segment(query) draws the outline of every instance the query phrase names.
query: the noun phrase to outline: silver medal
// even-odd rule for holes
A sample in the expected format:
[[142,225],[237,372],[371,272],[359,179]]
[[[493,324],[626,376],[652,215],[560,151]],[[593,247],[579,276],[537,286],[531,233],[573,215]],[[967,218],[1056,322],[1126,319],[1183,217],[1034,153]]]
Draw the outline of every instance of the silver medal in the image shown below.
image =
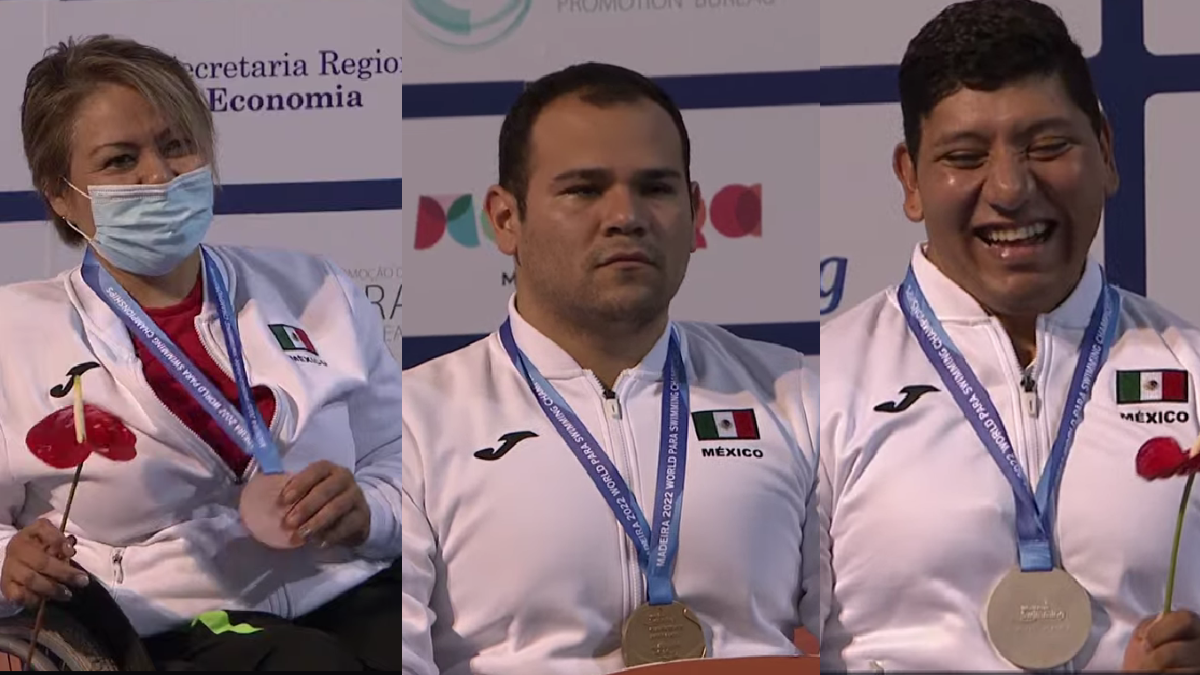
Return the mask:
[[1087,591],[1070,575],[1060,568],[1039,572],[1024,572],[1017,568],[1008,573],[994,589],[987,605],[987,630],[991,643],[1003,657],[1013,664],[1027,670],[1043,670],[1066,664],[1082,650],[1090,634],[1092,623],[1091,603]]

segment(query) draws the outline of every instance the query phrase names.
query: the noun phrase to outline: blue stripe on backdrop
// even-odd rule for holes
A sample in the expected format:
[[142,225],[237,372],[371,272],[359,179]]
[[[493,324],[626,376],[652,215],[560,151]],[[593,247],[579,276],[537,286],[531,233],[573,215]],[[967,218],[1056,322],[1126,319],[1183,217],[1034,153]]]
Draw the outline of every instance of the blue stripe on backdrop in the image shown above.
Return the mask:
[[[216,197],[215,210],[218,215],[232,215],[400,210],[402,206],[402,178],[377,180],[225,185],[219,189]],[[41,202],[33,192],[0,192],[0,223],[45,220],[45,214]]]
[[[817,355],[819,351],[819,322],[730,325],[724,327],[745,339],[759,340],[785,345],[808,355]],[[407,369],[429,360],[456,350],[482,339],[486,335],[454,335],[450,336],[404,336],[403,341],[403,368]]]
[[45,209],[41,201],[33,191],[23,191],[21,192],[0,192],[0,223],[30,221],[40,221],[46,218]]
[[[1102,0],[1102,43],[1100,51],[1091,60],[1092,69],[1104,108],[1114,127],[1116,158],[1122,180],[1120,189],[1107,206],[1105,221],[1105,264],[1111,281],[1124,289],[1140,294],[1146,293],[1146,226],[1145,108],[1147,100],[1155,94],[1173,92],[1200,92],[1200,55],[1159,56],[1149,53],[1144,41],[1144,0]],[[897,65],[822,69],[820,82],[822,106],[855,105],[898,102]]]
[[[658,77],[654,80],[670,94],[678,106],[684,109],[705,109],[811,105],[819,103],[818,70]],[[403,118],[410,119],[481,116],[504,116],[526,83],[519,81],[500,82],[486,82],[410,84],[404,86]]]

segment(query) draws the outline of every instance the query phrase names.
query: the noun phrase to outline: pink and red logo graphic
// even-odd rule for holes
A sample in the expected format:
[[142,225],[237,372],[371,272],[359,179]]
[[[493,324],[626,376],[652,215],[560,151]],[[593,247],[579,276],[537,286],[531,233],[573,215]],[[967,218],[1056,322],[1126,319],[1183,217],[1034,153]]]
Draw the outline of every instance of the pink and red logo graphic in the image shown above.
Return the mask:
[[714,194],[707,207],[702,195],[697,216],[699,220],[697,248],[702,249],[707,247],[707,241],[704,230],[707,219],[718,233],[729,239],[738,239],[748,237],[762,238],[762,184],[746,185],[734,184],[723,187]]
[[[416,250],[427,250],[436,245],[448,234],[450,238],[464,248],[478,248],[484,239],[494,240],[494,235],[484,213],[477,214],[474,197],[470,194],[452,195],[423,195],[418,198],[414,246]],[[702,194],[697,216],[699,220],[698,248],[707,248],[706,224],[727,239],[740,239],[746,237],[762,238],[762,184],[731,184],[721,188],[706,202]]]

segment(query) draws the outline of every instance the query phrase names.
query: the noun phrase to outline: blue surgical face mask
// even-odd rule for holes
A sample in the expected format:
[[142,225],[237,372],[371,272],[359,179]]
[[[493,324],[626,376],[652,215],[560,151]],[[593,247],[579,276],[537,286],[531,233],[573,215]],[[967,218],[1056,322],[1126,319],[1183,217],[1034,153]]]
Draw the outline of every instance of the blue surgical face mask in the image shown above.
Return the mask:
[[96,231],[93,238],[85,238],[101,257],[119,269],[141,276],[155,277],[167,275],[197,249],[207,234],[213,220],[214,181],[210,167],[205,166],[161,185],[90,185],[86,194],[68,182],[71,187],[91,201]]

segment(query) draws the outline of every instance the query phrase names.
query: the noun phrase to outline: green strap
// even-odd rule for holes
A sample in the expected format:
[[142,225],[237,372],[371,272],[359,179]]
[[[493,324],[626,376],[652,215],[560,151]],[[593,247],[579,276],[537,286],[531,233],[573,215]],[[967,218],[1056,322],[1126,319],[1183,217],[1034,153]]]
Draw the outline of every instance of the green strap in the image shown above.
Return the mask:
[[198,616],[192,623],[193,628],[198,623],[202,623],[207,627],[215,634],[221,634],[227,632],[231,632],[239,634],[250,634],[264,630],[244,623],[235,625],[231,624],[229,616],[226,611],[213,611]]

